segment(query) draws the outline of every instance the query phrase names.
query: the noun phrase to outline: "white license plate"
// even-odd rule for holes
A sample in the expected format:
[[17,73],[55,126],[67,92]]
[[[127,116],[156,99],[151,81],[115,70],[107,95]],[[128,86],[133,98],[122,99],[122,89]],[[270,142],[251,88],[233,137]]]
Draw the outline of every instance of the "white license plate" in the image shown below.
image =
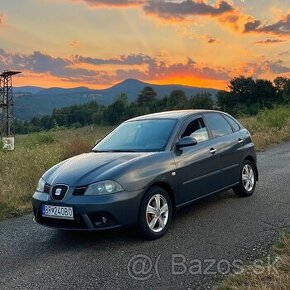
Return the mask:
[[53,206],[51,205],[42,205],[42,216],[44,217],[55,218],[72,220],[74,219],[73,210],[73,208],[71,207]]

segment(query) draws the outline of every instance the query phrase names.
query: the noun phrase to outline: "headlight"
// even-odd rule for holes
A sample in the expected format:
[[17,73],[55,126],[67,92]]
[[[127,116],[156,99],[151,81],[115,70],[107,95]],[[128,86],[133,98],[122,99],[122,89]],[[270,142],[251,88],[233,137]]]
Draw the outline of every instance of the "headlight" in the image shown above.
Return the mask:
[[36,191],[40,192],[44,192],[45,183],[46,183],[41,177],[40,179],[37,186]]
[[115,193],[119,192],[124,191],[124,190],[121,185],[114,181],[108,180],[104,181],[103,181],[92,184],[88,187],[85,193],[85,195],[98,195]]

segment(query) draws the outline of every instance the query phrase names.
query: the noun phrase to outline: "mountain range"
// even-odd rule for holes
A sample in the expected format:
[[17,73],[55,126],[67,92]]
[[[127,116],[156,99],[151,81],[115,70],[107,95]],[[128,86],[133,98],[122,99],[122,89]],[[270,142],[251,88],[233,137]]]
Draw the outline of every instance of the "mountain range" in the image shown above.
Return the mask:
[[157,98],[161,98],[169,94],[174,90],[183,90],[188,97],[203,92],[210,92],[214,98],[215,97],[217,90],[210,88],[204,88],[179,85],[157,85],[144,82],[134,79],[128,79],[107,89],[98,90],[90,89],[86,87],[66,88],[62,88],[54,87],[45,89],[45,88],[31,86],[15,87],[13,88],[14,96],[14,107],[16,118],[23,120],[29,120],[35,116],[51,115],[54,108],[59,108],[73,105],[86,103],[92,101],[96,101],[100,104],[105,105],[111,104],[118,95],[122,93],[127,94],[129,101],[134,101],[142,89],[146,86],[151,86],[157,94]]

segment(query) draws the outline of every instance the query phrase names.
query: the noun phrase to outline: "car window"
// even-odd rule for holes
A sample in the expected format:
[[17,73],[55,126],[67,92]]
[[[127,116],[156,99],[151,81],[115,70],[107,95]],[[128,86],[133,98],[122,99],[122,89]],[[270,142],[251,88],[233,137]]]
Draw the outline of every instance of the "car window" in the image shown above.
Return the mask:
[[226,135],[232,133],[233,131],[231,127],[227,121],[221,115],[217,113],[209,113],[204,115],[209,128],[212,133],[213,137],[218,137]]
[[124,122],[114,130],[96,145],[93,149],[93,151],[141,151],[139,152],[163,151],[168,141],[174,127],[176,123],[176,119],[154,119],[150,120],[145,120]]
[[196,139],[198,143],[209,139],[208,133],[206,129],[206,127],[202,118],[198,118],[191,122],[186,128],[181,137],[190,136]]
[[233,118],[228,116],[228,115],[223,114],[223,115],[225,118],[230,124],[234,130],[235,132],[240,130],[240,126]]

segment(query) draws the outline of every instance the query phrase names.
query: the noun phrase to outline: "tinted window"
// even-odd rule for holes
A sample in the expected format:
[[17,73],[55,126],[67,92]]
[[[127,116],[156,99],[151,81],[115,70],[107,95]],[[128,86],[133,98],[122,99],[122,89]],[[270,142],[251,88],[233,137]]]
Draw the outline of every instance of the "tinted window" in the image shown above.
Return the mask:
[[208,126],[211,131],[213,135],[213,137],[217,137],[229,134],[233,132],[231,127],[229,124],[220,114],[216,113],[208,113],[210,114],[205,114],[205,118],[207,122]]
[[176,120],[170,119],[158,119],[152,120],[132,121],[123,123],[119,126],[94,147],[93,151],[160,151],[164,150],[173,129],[176,123]]
[[185,130],[181,137],[190,136],[196,139],[198,143],[209,139],[207,130],[206,129],[204,122],[202,118],[198,118],[190,123]]
[[232,118],[226,115],[223,115],[230,124],[234,130],[235,132],[240,130],[240,125]]

